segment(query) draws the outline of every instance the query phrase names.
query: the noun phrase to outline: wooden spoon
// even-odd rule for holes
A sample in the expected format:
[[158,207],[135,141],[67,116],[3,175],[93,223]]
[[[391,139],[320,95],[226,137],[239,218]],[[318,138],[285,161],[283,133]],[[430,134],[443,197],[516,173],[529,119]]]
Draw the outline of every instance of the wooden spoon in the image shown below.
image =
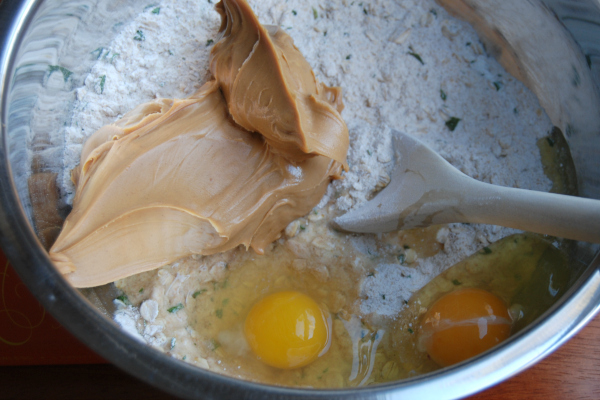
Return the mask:
[[392,175],[390,184],[373,199],[356,209],[334,219],[334,224],[345,231],[372,233],[383,232],[450,223],[480,223],[498,225],[565,238],[600,243],[600,201],[586,198],[498,186],[481,182],[467,176],[455,168],[430,148],[416,139],[404,133],[394,131],[394,145],[398,161]]

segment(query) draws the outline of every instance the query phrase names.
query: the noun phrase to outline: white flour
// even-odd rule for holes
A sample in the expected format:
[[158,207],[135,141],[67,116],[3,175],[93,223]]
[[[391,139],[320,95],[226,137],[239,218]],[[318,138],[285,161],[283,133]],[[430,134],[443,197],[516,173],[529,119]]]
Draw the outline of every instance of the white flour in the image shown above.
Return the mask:
[[[392,167],[391,128],[397,129],[419,137],[466,174],[486,183],[546,191],[552,186],[543,173],[536,141],[547,134],[552,126],[535,97],[519,82],[505,72],[494,59],[487,56],[473,29],[465,23],[452,18],[433,1],[419,0],[329,1],[249,1],[261,23],[279,25],[289,33],[314,70],[318,79],[329,86],[342,86],[345,108],[342,114],[350,131],[349,170],[342,179],[332,183],[317,209],[333,204],[337,213],[353,208],[371,197],[374,190],[387,184]],[[157,97],[184,97],[191,94],[209,78],[208,59],[212,41],[216,39],[220,19],[210,0],[191,1],[164,2],[146,9],[106,48],[98,50],[98,60],[77,96],[72,125],[65,130],[67,147],[62,191],[69,202],[74,194],[68,172],[78,164],[82,143],[98,128],[115,120],[136,105]],[[441,271],[481,248],[514,231],[500,227],[457,224],[438,231],[438,241],[445,244],[442,251],[430,258],[412,260],[409,268],[381,264],[374,275],[364,279],[362,308],[363,313],[396,314],[410,295]],[[368,246],[371,236],[356,236],[357,247]],[[452,117],[460,119],[453,131],[446,124]],[[410,268],[410,281],[405,276]]]

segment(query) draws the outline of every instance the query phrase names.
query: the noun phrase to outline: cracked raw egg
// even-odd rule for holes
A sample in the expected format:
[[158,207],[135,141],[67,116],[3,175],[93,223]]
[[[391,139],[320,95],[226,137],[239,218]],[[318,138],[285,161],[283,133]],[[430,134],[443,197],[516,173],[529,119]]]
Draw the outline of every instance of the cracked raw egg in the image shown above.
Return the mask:
[[251,309],[245,321],[244,332],[251,349],[258,358],[265,363],[274,367],[285,369],[290,369],[304,366],[309,364],[328,351],[331,338],[331,319],[329,313],[321,308],[313,299],[302,293],[291,291],[286,291],[272,294],[258,301]]
[[434,361],[441,366],[448,366],[460,362],[483,352],[491,348],[509,337],[512,323],[507,307],[501,299],[488,291],[475,288],[469,288],[451,292],[443,296],[430,307],[424,316],[420,332],[419,343]]

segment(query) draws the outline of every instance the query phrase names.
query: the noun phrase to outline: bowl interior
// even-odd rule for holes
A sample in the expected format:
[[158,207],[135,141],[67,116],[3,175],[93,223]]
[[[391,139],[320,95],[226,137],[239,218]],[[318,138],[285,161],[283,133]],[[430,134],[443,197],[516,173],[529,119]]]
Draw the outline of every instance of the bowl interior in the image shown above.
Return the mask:
[[[465,364],[397,384],[348,392],[306,391],[278,388],[238,381],[186,365],[134,341],[121,332],[111,320],[117,290],[111,285],[78,291],[70,287],[53,268],[44,250],[57,234],[56,225],[70,210],[59,198],[55,183],[65,154],[64,139],[56,134],[68,119],[76,88],[80,87],[95,61],[94,51],[108,44],[119,31],[119,27],[134,17],[148,5],[146,1],[55,0],[6,2],[0,5],[0,15],[4,20],[2,66],[2,96],[3,174],[0,178],[2,189],[4,246],[20,275],[47,308],[81,339],[108,359],[147,381],[179,395],[191,397],[201,394],[263,393],[288,396],[329,395],[363,397],[385,392],[419,393],[434,380],[440,388],[446,383],[453,387],[435,398],[449,398],[471,393],[515,373],[533,360],[546,354],[572,334],[598,309],[598,245],[573,241],[571,248],[572,268],[571,289],[550,311],[491,355],[485,355]],[[562,132],[571,150],[580,195],[600,199],[600,61],[600,6],[596,1],[544,1],[551,11],[542,6],[524,9],[521,0],[509,0],[497,8],[488,0],[439,0],[445,8],[475,26],[488,49],[508,71],[521,80],[535,93],[555,126]],[[478,382],[460,386],[456,381],[461,376],[468,376],[478,370]],[[522,352],[522,346],[531,346],[535,335],[537,343],[545,339],[545,345],[536,352]],[[48,81],[48,71],[63,73],[64,82]],[[514,9],[514,19],[504,20],[502,12]],[[541,18],[542,24],[534,28],[524,23]],[[571,308],[575,302],[585,303],[577,311]],[[482,365],[488,374],[482,377]]]

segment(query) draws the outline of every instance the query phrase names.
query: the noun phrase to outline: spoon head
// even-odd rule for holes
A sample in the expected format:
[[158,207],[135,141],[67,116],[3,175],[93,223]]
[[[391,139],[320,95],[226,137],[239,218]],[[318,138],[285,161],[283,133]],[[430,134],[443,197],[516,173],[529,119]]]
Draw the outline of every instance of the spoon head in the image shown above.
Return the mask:
[[394,130],[393,136],[396,164],[392,173],[390,184],[369,201],[341,216],[334,219],[333,223],[339,229],[352,232],[374,233],[421,227],[447,222],[448,217],[459,223],[461,218],[452,211],[463,186],[467,183],[468,178],[421,141],[407,134]]

